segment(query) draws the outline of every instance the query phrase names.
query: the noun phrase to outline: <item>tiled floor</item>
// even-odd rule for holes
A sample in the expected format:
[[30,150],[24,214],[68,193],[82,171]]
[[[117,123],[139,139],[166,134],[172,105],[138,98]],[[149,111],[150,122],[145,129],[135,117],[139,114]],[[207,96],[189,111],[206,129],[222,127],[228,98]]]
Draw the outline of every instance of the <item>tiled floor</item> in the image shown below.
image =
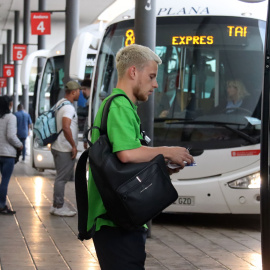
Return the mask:
[[[15,216],[0,216],[0,270],[24,270],[28,269],[53,270],[71,269],[76,270],[100,270],[92,240],[81,242],[77,239],[77,217],[63,218],[49,215],[49,210],[51,203],[53,187],[54,171],[47,171],[40,173],[32,169],[28,163],[17,163],[9,187],[9,203],[17,212]],[[261,251],[259,218],[255,216],[235,216],[199,215],[176,215],[164,214],[154,220],[152,227],[152,237],[148,239],[146,248],[147,252],[146,270],[161,270],[165,269],[176,270],[218,270],[222,269],[241,270],[261,270]],[[74,182],[68,182],[66,188],[66,198],[68,203],[72,208],[76,208],[74,188]]]

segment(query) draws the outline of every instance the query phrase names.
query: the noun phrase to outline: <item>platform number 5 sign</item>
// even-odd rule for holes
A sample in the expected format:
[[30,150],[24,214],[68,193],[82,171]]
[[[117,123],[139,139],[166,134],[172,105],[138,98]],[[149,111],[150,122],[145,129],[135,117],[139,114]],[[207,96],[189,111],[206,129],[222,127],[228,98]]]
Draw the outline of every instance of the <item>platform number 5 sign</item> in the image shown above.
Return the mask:
[[32,12],[31,15],[31,31],[32,35],[50,35],[51,33],[51,14],[48,12]]
[[27,53],[27,45],[21,44],[13,44],[13,59],[14,61],[23,60]]

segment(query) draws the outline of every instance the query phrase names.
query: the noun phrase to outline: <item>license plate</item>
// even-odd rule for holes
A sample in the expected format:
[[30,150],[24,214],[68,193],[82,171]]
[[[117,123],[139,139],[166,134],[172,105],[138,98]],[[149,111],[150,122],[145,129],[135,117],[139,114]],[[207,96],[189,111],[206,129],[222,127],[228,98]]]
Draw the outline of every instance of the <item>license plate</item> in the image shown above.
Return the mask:
[[194,206],[195,204],[195,197],[193,196],[179,196],[177,200],[173,203],[176,204],[186,206]]

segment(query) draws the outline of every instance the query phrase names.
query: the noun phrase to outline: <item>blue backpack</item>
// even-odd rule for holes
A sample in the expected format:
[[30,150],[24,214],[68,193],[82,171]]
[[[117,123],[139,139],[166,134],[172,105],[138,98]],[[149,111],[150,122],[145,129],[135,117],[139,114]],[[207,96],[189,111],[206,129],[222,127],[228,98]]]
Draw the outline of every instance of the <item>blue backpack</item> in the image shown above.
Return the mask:
[[61,132],[62,130],[59,132],[57,132],[56,118],[55,117],[58,110],[65,105],[70,104],[71,104],[71,102],[67,100],[66,100],[56,107],[56,103],[50,110],[43,113],[36,119],[34,126],[33,131],[37,140],[37,143],[41,146],[46,146],[46,145],[54,142],[57,138]]

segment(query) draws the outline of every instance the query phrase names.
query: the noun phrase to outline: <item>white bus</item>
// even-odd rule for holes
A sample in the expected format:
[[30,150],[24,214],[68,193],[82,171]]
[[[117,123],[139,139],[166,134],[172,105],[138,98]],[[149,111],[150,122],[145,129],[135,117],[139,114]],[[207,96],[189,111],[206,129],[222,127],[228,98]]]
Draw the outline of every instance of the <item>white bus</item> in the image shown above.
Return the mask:
[[[165,210],[172,212],[258,214],[260,210],[260,166],[261,94],[263,85],[264,47],[267,7],[267,1],[211,0],[206,1],[196,0],[177,1],[173,0],[157,0],[156,52],[162,60],[158,73],[158,88],[154,92],[155,108],[153,146],[173,146],[177,145],[190,148],[197,165],[188,167],[171,177],[179,196],[177,201]],[[115,64],[115,55],[120,48],[133,42],[134,28],[134,10],[121,15],[107,27],[98,51],[91,92],[95,95],[92,109],[95,115],[104,97],[110,94],[117,81],[117,74]],[[227,82],[232,80],[240,82],[246,89],[246,107],[226,108],[227,94]]]
[[[37,75],[32,106],[28,111],[32,111],[33,122],[42,113],[49,110],[56,102],[64,96],[64,85],[63,81],[64,77],[64,68],[65,42],[61,42],[52,49],[50,50],[39,50],[27,55],[23,61],[21,73],[21,81],[23,85],[28,85],[31,72],[32,65],[35,58],[45,58],[45,63],[40,74]],[[70,78],[78,80],[82,80],[86,77],[92,78],[98,44],[101,34],[101,30],[98,25],[91,25],[81,30],[74,42],[75,51],[72,47],[72,56],[70,60]],[[44,171],[46,169],[55,169],[55,164],[50,149],[50,145],[43,147],[39,146],[34,137],[32,137],[30,145],[31,150],[30,157],[30,161],[33,167],[40,171]],[[83,48],[84,54],[85,56],[83,60],[79,60],[78,52],[76,52],[76,45],[79,42]],[[86,116],[80,116],[78,112],[79,126],[80,131],[79,136],[81,140],[84,122]],[[79,61],[79,65],[73,64],[73,56]],[[79,147],[80,153],[83,149],[83,146],[80,142]],[[73,73],[76,66],[76,74]],[[83,38],[84,44],[81,43]]]

